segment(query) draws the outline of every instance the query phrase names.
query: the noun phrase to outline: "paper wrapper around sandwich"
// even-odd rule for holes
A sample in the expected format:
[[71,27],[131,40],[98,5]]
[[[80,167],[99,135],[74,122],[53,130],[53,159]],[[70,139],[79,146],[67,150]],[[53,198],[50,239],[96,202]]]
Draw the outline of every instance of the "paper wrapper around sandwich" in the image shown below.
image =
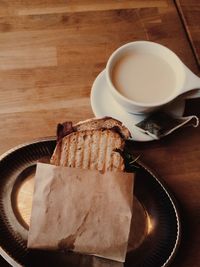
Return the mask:
[[122,172],[108,172],[102,173],[95,170],[87,170],[74,168],[53,166],[48,164],[38,163],[36,172],[35,185],[31,218],[28,240],[28,247],[37,249],[54,250],[58,249],[75,251],[84,254],[94,255],[120,262],[124,262],[126,253],[132,214],[133,186],[133,174]]

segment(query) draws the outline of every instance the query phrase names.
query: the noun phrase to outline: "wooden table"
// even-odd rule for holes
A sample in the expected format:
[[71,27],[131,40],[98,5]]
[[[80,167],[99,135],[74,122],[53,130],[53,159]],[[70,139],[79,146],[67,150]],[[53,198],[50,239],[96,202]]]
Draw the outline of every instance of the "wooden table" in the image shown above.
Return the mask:
[[[200,12],[198,0],[188,1],[152,0],[123,0],[78,0],[74,1],[60,0],[12,0],[6,1],[0,0],[0,153],[4,152],[10,148],[19,144],[36,138],[55,134],[56,123],[66,120],[79,121],[93,116],[90,104],[90,92],[92,83],[99,72],[105,68],[106,62],[113,50],[125,43],[136,40],[151,40],[165,45],[174,51],[193,72],[199,75],[198,67],[200,46]],[[141,155],[142,160],[151,166],[167,183],[178,199],[182,213],[183,227],[183,238],[179,252],[172,265],[174,267],[198,267],[200,259],[200,128],[185,128],[162,140],[148,143],[133,143],[133,150]],[[199,115],[199,99],[187,103],[187,113],[192,112]],[[8,266],[2,259],[0,266]]]

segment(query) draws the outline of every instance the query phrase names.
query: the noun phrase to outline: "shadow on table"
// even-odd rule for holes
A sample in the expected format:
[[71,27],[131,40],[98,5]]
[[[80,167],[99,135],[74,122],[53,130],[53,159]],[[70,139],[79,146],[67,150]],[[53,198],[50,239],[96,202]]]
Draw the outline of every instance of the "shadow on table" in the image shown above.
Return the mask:
[[[200,210],[196,212],[197,213],[191,216],[193,217],[189,217],[189,214],[187,210],[186,210],[182,207],[180,209],[181,223],[182,221],[181,241],[179,249],[177,254],[171,266],[171,267],[184,266],[191,266],[190,263],[194,262],[194,257],[193,259],[192,255],[197,255],[198,249],[198,245],[200,241],[200,227],[199,229],[200,221]],[[198,265],[199,263],[199,259],[197,257],[196,261]]]

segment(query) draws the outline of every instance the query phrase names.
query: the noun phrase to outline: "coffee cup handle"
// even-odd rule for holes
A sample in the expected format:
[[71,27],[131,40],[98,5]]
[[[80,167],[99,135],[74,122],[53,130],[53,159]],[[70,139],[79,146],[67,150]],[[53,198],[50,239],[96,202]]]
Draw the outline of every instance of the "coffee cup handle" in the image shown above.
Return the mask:
[[200,97],[200,78],[196,75],[186,66],[184,66],[185,70],[186,76],[185,82],[182,90],[180,94],[181,94],[192,91],[191,92],[191,93],[186,96],[186,98],[196,98]]

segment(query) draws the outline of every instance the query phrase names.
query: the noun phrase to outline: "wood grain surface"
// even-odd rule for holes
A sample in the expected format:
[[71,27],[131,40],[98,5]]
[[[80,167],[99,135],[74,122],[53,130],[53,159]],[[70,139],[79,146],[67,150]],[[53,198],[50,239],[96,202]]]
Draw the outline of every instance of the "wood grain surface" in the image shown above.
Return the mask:
[[181,16],[190,41],[199,66],[200,68],[200,1],[194,0],[189,0],[191,1],[185,0],[176,0],[176,3]]
[[[186,33],[174,2],[169,0],[156,0],[152,1],[128,0],[121,1],[109,0],[98,1],[80,0],[73,1],[61,0],[0,0],[0,154],[12,147],[39,137],[54,135],[57,123],[69,120],[77,122],[94,116],[90,104],[90,90],[95,77],[104,69],[109,56],[116,48],[128,42],[138,40],[151,40],[165,45],[174,51],[190,69],[198,75],[200,74]],[[183,240],[179,252],[172,265],[174,267],[198,267],[200,260],[200,226],[200,129],[185,128],[162,140],[148,143],[133,143],[132,148],[136,155],[141,153],[141,158],[164,179],[176,196],[180,206],[183,222]],[[199,101],[187,102],[187,112],[193,111],[199,114]],[[5,264],[0,262],[1,266],[8,266]]]

